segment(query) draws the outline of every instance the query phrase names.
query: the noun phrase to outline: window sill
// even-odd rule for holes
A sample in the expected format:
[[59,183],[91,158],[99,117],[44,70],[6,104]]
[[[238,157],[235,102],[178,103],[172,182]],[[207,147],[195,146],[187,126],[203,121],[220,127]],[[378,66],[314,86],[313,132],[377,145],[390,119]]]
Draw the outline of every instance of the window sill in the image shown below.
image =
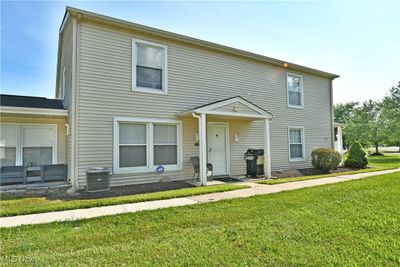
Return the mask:
[[[155,173],[156,175],[157,171],[156,170],[157,166],[154,166],[149,168],[145,167],[121,168],[115,169],[113,170],[113,174],[125,174],[144,173]],[[182,166],[180,165],[166,165],[162,167],[164,167],[164,171],[175,171],[182,170]]]
[[289,105],[287,105],[288,108],[299,109],[304,109],[304,106]]
[[143,87],[133,87],[132,91],[137,92],[149,93],[154,94],[159,94],[166,95],[167,93],[166,89],[154,89]]
[[289,162],[299,162],[307,160],[304,158],[289,158]]

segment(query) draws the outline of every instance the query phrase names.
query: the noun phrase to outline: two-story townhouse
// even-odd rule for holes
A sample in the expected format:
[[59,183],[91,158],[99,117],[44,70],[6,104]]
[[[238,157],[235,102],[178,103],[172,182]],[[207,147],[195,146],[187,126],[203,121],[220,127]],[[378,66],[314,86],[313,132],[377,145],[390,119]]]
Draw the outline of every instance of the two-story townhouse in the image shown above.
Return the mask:
[[187,180],[193,177],[191,157],[198,156],[200,160],[200,183],[206,184],[207,162],[213,163],[214,175],[243,175],[246,171],[246,163],[242,157],[248,148],[263,148],[265,152],[265,168],[267,177],[271,177],[271,170],[311,167],[310,152],[317,147],[334,147],[334,138],[332,104],[332,82],[337,75],[221,45],[113,18],[73,8],[67,7],[60,29],[56,89],[56,98],[61,99],[68,114],[66,121],[65,149],[69,180],[76,189],[85,187],[85,171],[92,167],[107,167],[112,169],[112,186],[155,182],[161,179],[155,168],[161,165],[165,170],[162,176],[167,176],[174,180]]

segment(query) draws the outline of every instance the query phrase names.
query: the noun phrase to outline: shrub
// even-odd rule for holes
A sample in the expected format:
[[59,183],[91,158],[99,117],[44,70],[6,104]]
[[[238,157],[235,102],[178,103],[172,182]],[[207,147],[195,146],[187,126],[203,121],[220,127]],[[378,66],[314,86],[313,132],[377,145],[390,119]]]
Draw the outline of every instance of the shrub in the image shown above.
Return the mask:
[[365,168],[369,163],[367,158],[367,154],[360,143],[356,142],[351,145],[351,146],[348,152],[347,153],[347,157],[345,161],[344,162],[345,167],[361,168]]
[[332,170],[336,169],[342,159],[342,155],[338,152],[333,149],[329,148],[318,148],[313,150],[311,154],[313,167],[314,166],[316,169],[320,169],[326,172],[330,172]]

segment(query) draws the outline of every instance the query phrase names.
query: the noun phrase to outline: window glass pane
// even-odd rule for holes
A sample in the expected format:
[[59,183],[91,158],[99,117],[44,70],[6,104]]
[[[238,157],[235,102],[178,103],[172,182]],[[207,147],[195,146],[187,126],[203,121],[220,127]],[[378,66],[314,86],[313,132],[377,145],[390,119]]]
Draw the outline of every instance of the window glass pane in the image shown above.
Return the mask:
[[289,104],[292,105],[300,106],[302,105],[301,100],[302,89],[301,86],[301,77],[298,77],[289,75],[288,74],[287,79],[289,94]]
[[147,153],[146,152],[146,146],[144,145],[142,146],[120,146],[119,149],[119,167],[134,167],[147,166],[146,162],[147,162],[146,158]]
[[119,126],[119,143],[122,144],[146,144],[146,125],[144,124],[136,124],[120,123]]
[[22,139],[22,145],[26,147],[51,147],[53,144],[53,128],[47,127],[42,127],[32,128],[28,127],[30,128],[23,128]]
[[154,165],[164,165],[177,164],[177,145],[154,145]]
[[38,166],[48,164],[52,164],[52,148],[50,147],[24,147],[23,150],[23,166],[27,166],[31,164],[35,166]]
[[175,125],[165,125],[155,124],[153,130],[154,140],[154,144],[177,144],[177,126]]
[[301,79],[300,77],[296,77],[288,75],[287,80],[288,78],[288,85],[289,91],[301,92]]
[[290,143],[302,143],[301,136],[301,130],[290,130]]
[[302,158],[303,156],[302,148],[302,144],[291,144],[290,147],[290,157],[293,158]]
[[16,148],[14,147],[0,147],[0,166],[15,166],[16,164]]
[[17,141],[17,127],[15,126],[5,126],[1,125],[0,130],[0,146],[11,147],[16,147]]
[[162,69],[162,61],[163,49],[161,48],[139,44],[137,44],[137,65],[142,66],[160,69]]
[[301,94],[302,93],[298,92],[289,91],[289,104],[292,105],[301,106]]
[[137,80],[136,82],[138,87],[144,87],[158,89],[162,89],[162,70],[145,67],[137,66]]

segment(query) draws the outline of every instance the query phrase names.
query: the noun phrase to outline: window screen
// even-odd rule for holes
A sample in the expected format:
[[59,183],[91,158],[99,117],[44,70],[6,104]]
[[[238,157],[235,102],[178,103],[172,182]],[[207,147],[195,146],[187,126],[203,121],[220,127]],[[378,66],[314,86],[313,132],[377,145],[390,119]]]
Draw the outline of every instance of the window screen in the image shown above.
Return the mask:
[[134,167],[147,166],[147,129],[146,124],[134,124],[121,123],[119,126],[119,167]]
[[16,164],[16,158],[17,134],[17,127],[13,126],[3,126],[3,124],[0,128],[0,166],[15,166]]
[[154,144],[154,165],[168,165],[177,164],[178,160],[177,155],[178,152],[177,147],[177,125],[170,125],[154,124],[153,128]]
[[289,101],[289,105],[298,106],[302,106],[302,86],[301,77],[290,75],[288,75],[287,78],[288,93]]
[[138,87],[143,87],[157,89],[162,89],[163,55],[163,48],[155,47],[141,44],[137,44],[137,55],[136,78],[137,78],[136,83]]
[[290,129],[289,134],[290,134],[289,138],[290,142],[290,158],[294,159],[297,158],[303,158],[303,150],[302,131],[299,129]]
[[48,164],[52,164],[53,146],[53,141],[54,137],[53,128],[49,127],[27,127],[22,129],[22,161],[24,166],[31,165],[38,166]]

